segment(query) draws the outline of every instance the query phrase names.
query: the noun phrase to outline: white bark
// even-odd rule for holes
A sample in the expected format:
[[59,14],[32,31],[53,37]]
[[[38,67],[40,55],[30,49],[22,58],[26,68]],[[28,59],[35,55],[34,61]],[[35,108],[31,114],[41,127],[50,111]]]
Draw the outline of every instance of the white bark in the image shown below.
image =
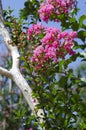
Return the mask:
[[0,67],[0,73],[1,75],[5,75],[6,77],[11,78],[11,74],[10,73],[7,69]]
[[34,110],[35,106],[33,101],[34,99],[32,97],[32,90],[29,85],[28,85],[26,81],[21,74],[19,69],[16,69],[14,68],[10,70],[10,72],[12,76],[13,81],[15,82],[18,87],[19,87],[23,94],[26,99],[26,100],[30,107],[33,112],[34,112]]
[[[0,74],[7,76],[7,77],[12,79],[22,92],[28,104],[32,111],[36,116],[40,118],[40,119],[39,123],[41,121],[43,117],[42,115],[44,115],[43,110],[41,109],[39,110],[38,108],[38,112],[35,112],[35,110],[37,110],[36,106],[38,103],[37,98],[35,103],[34,104],[34,100],[32,96],[32,90],[29,85],[28,85],[26,81],[22,75],[19,69],[19,55],[18,48],[15,46],[10,45],[10,44],[8,43],[12,41],[10,37],[9,33],[5,27],[2,20],[1,19],[0,17],[0,36],[1,34],[4,40],[4,44],[5,43],[8,49],[11,54],[12,58],[12,68],[10,70],[6,70],[5,68],[0,67]],[[1,0],[0,1],[1,3]]]

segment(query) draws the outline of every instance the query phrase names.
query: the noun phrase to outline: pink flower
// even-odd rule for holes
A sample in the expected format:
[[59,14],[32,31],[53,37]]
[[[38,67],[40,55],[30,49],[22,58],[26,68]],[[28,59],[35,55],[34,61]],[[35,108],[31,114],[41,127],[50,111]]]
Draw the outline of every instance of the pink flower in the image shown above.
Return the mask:
[[46,35],[44,37],[41,41],[42,41],[42,45],[48,44],[52,44],[57,38],[58,33],[62,32],[57,28],[47,27],[45,30]]
[[76,38],[77,36],[77,35],[76,31],[71,31],[73,32],[69,32],[71,33],[69,34],[71,38]]
[[29,128],[29,130],[33,130],[33,128]]
[[54,43],[54,38],[52,34],[51,33],[47,33],[41,41],[42,41],[42,45],[49,44],[50,42],[50,45],[53,41]]
[[65,13],[63,14],[67,14],[69,10],[73,10],[71,9],[75,8],[76,4],[75,0],[43,0],[45,1],[41,3],[40,8],[38,11],[40,17],[43,21],[48,22],[49,18],[50,20],[54,20],[57,15]]
[[56,61],[57,57],[56,59],[56,48],[52,46],[53,47],[49,47],[47,48],[46,46],[45,51],[45,57],[44,58],[45,60],[50,59]]
[[53,5],[46,3],[43,2],[40,6],[40,9],[38,11],[40,18],[46,22],[48,22],[48,20],[50,17],[50,16],[54,9]]
[[64,45],[64,49],[65,48],[67,52],[71,52],[70,51],[73,45],[73,43],[68,43]]
[[66,2],[62,1],[60,5],[62,7],[66,7]]
[[45,30],[46,33],[56,34],[61,32],[60,29],[53,27],[47,27]]
[[38,68],[41,68],[41,66],[43,62],[44,47],[41,45],[37,47],[33,52],[33,56],[31,57],[31,61],[37,63],[38,64]]
[[59,10],[57,9],[55,13],[58,15],[60,14]]
[[36,35],[40,34],[43,28],[41,23],[37,24],[33,24],[32,27],[29,28],[27,34],[28,32],[28,40],[30,40],[32,36],[36,34]]
[[62,32],[61,35],[62,38],[64,38],[68,36],[68,32]]
[[40,56],[44,51],[44,49],[42,45],[38,46],[34,51],[34,55],[38,57],[40,57]]

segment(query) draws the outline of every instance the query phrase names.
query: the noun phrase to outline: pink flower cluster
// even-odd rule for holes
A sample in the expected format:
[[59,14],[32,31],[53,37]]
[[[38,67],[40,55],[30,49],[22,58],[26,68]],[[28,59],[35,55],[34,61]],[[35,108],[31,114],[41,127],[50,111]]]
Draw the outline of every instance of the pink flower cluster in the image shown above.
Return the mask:
[[50,4],[47,3],[47,5],[44,1],[44,3],[41,3],[40,8],[38,11],[39,14],[41,19],[45,21],[46,22],[47,22],[54,10],[54,6]]
[[43,28],[41,23],[37,24],[33,24],[31,28],[29,28],[27,32],[28,34],[28,40],[31,40],[33,36],[34,38],[34,36],[37,37],[35,36],[41,33]]
[[[64,59],[67,54],[73,55],[74,53],[73,49],[72,48],[74,44],[74,40],[76,37],[76,33],[75,31],[69,32],[63,32],[57,28],[49,27],[44,28],[45,27],[40,26],[42,27],[39,29],[43,28],[43,32],[45,34],[44,36],[41,40],[41,45],[40,45],[37,47],[36,48],[33,52],[33,54],[31,58],[32,63],[35,63],[39,69],[42,68],[43,65],[50,62],[59,62],[60,59]],[[39,32],[37,30],[33,30],[35,34],[36,33],[40,33],[40,29]],[[30,29],[31,31],[31,27]],[[28,31],[29,32],[29,28]],[[34,33],[31,34],[32,35]]]
[[43,0],[45,1],[41,3],[40,8],[38,11],[40,17],[43,21],[48,22],[49,18],[50,19],[52,20],[53,19],[56,20],[54,18],[60,14],[61,14],[65,13],[63,14],[68,13],[68,11],[73,9],[75,6],[75,0]]

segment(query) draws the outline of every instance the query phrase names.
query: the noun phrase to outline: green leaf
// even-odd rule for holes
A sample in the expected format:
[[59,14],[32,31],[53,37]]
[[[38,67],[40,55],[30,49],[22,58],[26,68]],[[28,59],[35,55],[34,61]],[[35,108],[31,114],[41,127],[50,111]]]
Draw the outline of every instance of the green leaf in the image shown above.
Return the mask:
[[7,21],[5,21],[5,25],[7,26],[11,26],[11,23]]
[[59,71],[62,71],[64,62],[64,60],[61,60],[59,63]]
[[86,82],[86,78],[81,78],[81,82],[82,80],[85,84]]
[[72,19],[71,24],[72,29],[75,31],[77,31],[79,28],[79,23],[76,21],[78,20]]
[[70,18],[70,22],[72,23],[76,22],[76,18]]
[[63,88],[67,87],[67,83],[68,77],[66,76],[62,76],[58,82],[59,87],[63,87]]
[[80,123],[81,128],[85,128],[84,129],[86,128],[86,124],[84,123]]
[[86,20],[86,15],[82,15],[79,19],[79,26],[82,27],[83,27],[84,23],[84,20]]
[[81,29],[78,33],[78,38],[79,38],[84,42],[85,42],[86,36],[86,31],[82,30]]
[[84,52],[80,52],[80,55],[84,57],[86,60],[86,53]]

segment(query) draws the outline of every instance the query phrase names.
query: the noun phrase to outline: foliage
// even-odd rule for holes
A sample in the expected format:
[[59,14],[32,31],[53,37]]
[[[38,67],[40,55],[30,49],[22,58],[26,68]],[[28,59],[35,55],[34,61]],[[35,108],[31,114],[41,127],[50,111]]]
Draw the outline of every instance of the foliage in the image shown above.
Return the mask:
[[[76,6],[74,10],[68,10],[66,16],[62,11],[57,18],[55,12],[53,13],[52,9],[49,8],[50,14],[47,20],[43,19],[46,23],[49,20],[53,20],[53,19],[58,22],[58,20],[60,21],[62,30],[61,34],[58,39],[58,35],[56,35],[60,33],[55,30],[54,34],[52,33],[52,29],[51,29],[47,27],[46,31],[44,31],[42,27],[37,25],[36,23],[38,19],[40,19],[37,13],[38,7],[40,6],[40,2],[35,0],[30,1],[28,0],[25,4],[25,8],[21,11],[21,18],[17,19],[11,16],[11,13],[9,18],[8,18],[6,13],[6,26],[10,28],[12,30],[11,32],[11,36],[13,40],[12,46],[14,42],[19,48],[19,50],[21,55],[20,60],[21,60],[21,64],[20,68],[22,71],[28,83],[29,83],[33,90],[33,97],[36,97],[40,103],[37,105],[37,109],[42,108],[44,112],[44,119],[43,117],[44,122],[40,125],[41,128],[45,127],[45,130],[71,130],[78,129],[76,130],[86,129],[86,99],[85,92],[86,92],[85,85],[86,87],[85,73],[83,76],[79,74],[75,74],[73,68],[69,68],[69,65],[77,60],[77,58],[81,58],[81,62],[86,60],[85,46],[86,38],[86,26],[84,22],[85,19],[86,21],[86,16],[84,15],[80,16],[80,18],[76,20],[76,13],[78,13],[78,9]],[[18,126],[19,127],[23,126],[19,123],[24,123],[26,128],[24,129],[28,129],[32,128],[34,130],[38,130],[39,128],[38,119],[35,119],[34,115],[32,115],[31,114],[30,110],[26,110],[28,109],[22,105],[13,110],[12,112],[12,116],[14,113],[13,122],[9,120],[9,124],[13,124],[16,117],[16,121],[19,121]],[[41,59],[42,61],[45,55],[46,57],[45,49],[41,54],[41,50],[37,50],[38,47],[42,45],[43,49],[47,48],[45,47],[47,46],[43,45],[43,41],[48,32],[51,33],[51,39],[49,39],[49,34],[47,40],[44,41],[44,44],[50,45],[51,48],[52,44],[55,40],[51,40],[56,37],[56,39],[60,45],[56,46],[56,54],[59,47],[59,56],[56,55],[58,62],[52,57],[54,56],[48,55],[48,61],[47,58],[42,63]],[[35,24],[30,27],[33,27],[28,29],[28,33],[26,33],[24,28],[25,24],[22,20],[27,18],[27,16],[32,16],[35,20]],[[75,35],[68,33],[64,33],[64,37],[62,34],[63,34],[63,29],[65,31],[69,29],[73,30],[72,31],[73,33],[75,30],[77,34],[77,39],[75,39],[76,35]],[[78,49],[82,49],[83,53],[78,53],[77,51]],[[76,52],[71,55],[69,55],[71,50],[74,52]],[[39,67],[37,66],[40,60],[41,66]],[[83,44],[79,43],[79,40],[82,40]],[[66,51],[65,45],[68,45]],[[52,53],[52,48],[49,53],[50,54]],[[17,127],[17,122],[16,124],[16,129],[20,129],[18,128]],[[52,2],[52,0],[48,0],[48,2]],[[48,13],[44,9],[44,13]],[[31,115],[27,115],[27,111]],[[33,55],[34,56],[34,60],[32,60]],[[67,4],[64,6],[66,9]],[[65,40],[69,37],[68,41]],[[61,54],[65,53],[65,55],[64,56]],[[68,44],[72,42],[72,45]],[[74,1],[72,0],[72,2],[76,2]],[[32,22],[34,23],[34,19]],[[20,34],[24,34],[23,36]],[[43,15],[46,16],[47,14]],[[73,38],[72,40],[69,39]],[[20,99],[23,100],[23,98]],[[70,3],[69,6],[70,8]],[[83,73],[82,69],[81,70]]]
[[39,19],[40,21],[37,11],[40,5],[40,2],[43,0],[27,0],[24,4],[24,9],[21,9],[20,12],[20,17],[23,19],[27,20],[29,16],[29,20],[27,21],[31,21],[28,23],[35,22]]

